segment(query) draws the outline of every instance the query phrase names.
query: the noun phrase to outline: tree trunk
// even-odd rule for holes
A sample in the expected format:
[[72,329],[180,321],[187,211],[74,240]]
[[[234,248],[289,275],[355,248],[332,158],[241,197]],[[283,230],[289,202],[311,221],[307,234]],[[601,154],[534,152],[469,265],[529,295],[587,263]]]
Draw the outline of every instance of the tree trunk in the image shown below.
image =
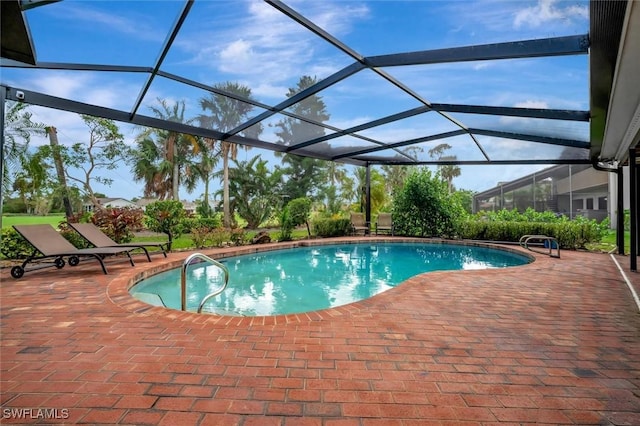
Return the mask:
[[68,193],[68,190],[62,159],[60,155],[56,128],[51,126],[46,128],[47,133],[49,136],[50,143],[52,150],[53,158],[57,174],[58,180],[62,190],[62,197],[66,219],[69,220],[73,215],[73,211]]
[[228,152],[226,152],[223,158],[223,224],[225,228],[230,228],[231,226],[230,210],[229,183],[228,158]]
[[173,143],[173,148],[174,152],[173,157],[173,166],[172,187],[173,199],[180,202],[179,195],[179,181],[180,175],[179,177],[180,170],[179,165],[177,159],[177,143]]
[[204,206],[204,211],[206,211],[208,217],[211,217],[212,215],[209,202],[209,175],[207,171],[204,181],[204,200],[203,202]]

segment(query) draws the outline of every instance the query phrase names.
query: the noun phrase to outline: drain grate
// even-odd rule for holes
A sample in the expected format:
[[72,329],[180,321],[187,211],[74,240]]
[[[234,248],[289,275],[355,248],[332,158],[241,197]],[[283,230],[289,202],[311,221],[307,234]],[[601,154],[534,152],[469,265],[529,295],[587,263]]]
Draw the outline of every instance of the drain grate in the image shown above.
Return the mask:
[[598,376],[598,373],[590,369],[579,368],[575,368],[574,370],[573,368],[573,373],[578,377],[583,378],[587,378],[594,377]]
[[18,352],[16,353],[21,354],[40,354],[45,352],[52,348],[51,347],[45,346],[29,346],[31,347],[26,347]]

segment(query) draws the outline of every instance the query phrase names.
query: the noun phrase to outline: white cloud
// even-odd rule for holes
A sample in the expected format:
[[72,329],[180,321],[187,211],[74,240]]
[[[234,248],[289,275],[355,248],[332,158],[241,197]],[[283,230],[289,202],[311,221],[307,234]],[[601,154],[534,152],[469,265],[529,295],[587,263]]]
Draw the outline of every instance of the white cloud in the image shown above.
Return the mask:
[[235,73],[241,72],[249,67],[256,56],[251,43],[241,39],[232,42],[226,46],[224,48],[219,54],[220,62],[220,69],[226,72]]
[[560,3],[556,0],[540,0],[535,6],[524,8],[515,13],[513,24],[516,29],[524,26],[529,27],[538,27],[550,23],[556,23],[562,21],[570,22],[574,19],[582,20],[583,19],[588,19],[588,6],[572,5],[565,7],[563,3]]
[[280,98],[284,98],[284,94],[289,90],[285,85],[272,84],[264,82],[253,86],[251,86],[252,92],[256,97],[267,98],[272,98],[276,99]]
[[113,77],[113,75],[98,75],[97,73],[65,71],[54,71],[41,74],[36,78],[29,79],[20,83],[23,86],[49,95],[94,105],[128,111],[132,108],[137,95],[140,90],[140,86],[134,82]]
[[41,92],[54,96],[65,98],[78,99],[78,94],[85,93],[85,88],[87,88],[89,82],[89,78],[87,74],[75,74],[72,77],[71,73],[60,72],[56,73],[49,73],[33,81],[34,86]]
[[491,66],[490,62],[486,61],[481,61],[483,62],[480,62],[473,64],[473,69],[476,70],[476,71],[485,69],[490,67]]
[[[206,75],[207,82],[231,78],[235,80],[242,78],[256,96],[283,98],[288,88],[303,74],[323,78],[348,64],[349,60],[343,56],[339,64],[334,57],[336,50],[311,32],[284,15],[268,4],[261,2],[237,2],[233,16],[229,15],[223,24],[212,27],[207,23],[220,20],[220,9],[212,6],[198,8],[199,18],[195,25],[184,27],[175,46],[182,49],[182,53],[174,52],[172,60],[181,55],[183,63],[192,66],[203,66],[210,70]],[[333,35],[338,36],[349,32],[355,21],[366,18],[368,8],[349,2],[294,2],[289,5],[294,8],[299,7],[302,14]],[[287,88],[277,93],[272,89]]]
[[522,108],[528,108],[543,109],[547,109],[548,107],[548,103],[544,101],[538,100],[527,100],[525,101],[516,103],[513,107]]

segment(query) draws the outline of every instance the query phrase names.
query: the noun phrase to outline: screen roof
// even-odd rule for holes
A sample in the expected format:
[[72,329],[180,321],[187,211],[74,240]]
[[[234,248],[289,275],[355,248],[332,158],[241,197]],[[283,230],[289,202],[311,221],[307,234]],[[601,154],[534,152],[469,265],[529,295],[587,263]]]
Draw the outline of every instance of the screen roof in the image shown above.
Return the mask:
[[[146,126],[168,129],[270,150],[359,165],[376,164],[537,164],[586,163],[591,162],[589,2],[533,1],[264,1],[77,1],[67,0],[26,7],[22,1],[22,15],[34,52],[33,64],[11,60],[3,44],[2,81],[9,99]],[[188,117],[203,115],[201,100],[214,94],[232,100],[250,111],[242,123],[231,128],[163,120],[150,112],[160,99],[185,102]],[[285,142],[278,134],[278,124],[292,119],[298,130]],[[326,106],[326,117],[316,118],[307,107],[319,98]],[[229,82],[251,89],[249,98],[227,90]],[[297,91],[300,80],[309,76],[312,83]],[[444,144],[448,147],[442,156],[432,149]]]

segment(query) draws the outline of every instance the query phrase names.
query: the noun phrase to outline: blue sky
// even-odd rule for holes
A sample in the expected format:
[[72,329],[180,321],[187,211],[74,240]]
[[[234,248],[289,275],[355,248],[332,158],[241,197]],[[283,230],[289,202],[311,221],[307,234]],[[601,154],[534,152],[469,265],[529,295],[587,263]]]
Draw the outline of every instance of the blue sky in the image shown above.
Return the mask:
[[[588,2],[551,0],[483,1],[286,1],[288,5],[363,56],[368,56],[491,43],[582,34],[588,33]],[[321,79],[351,64],[353,60],[268,5],[258,1],[196,1],[161,69],[208,85],[232,80],[250,87],[254,98],[272,106],[285,99],[288,88],[295,86],[301,75],[311,75]],[[183,1],[64,1],[36,8],[26,12],[39,61],[142,66],[153,66],[167,33],[183,6]],[[588,110],[588,57],[580,56],[458,63],[408,67],[393,67],[384,70],[431,102]],[[3,84],[127,111],[131,109],[144,82],[146,74],[16,69],[3,68],[1,78]],[[331,117],[329,125],[346,128],[420,105],[416,100],[399,91],[367,69],[321,93]],[[453,183],[459,188],[480,191],[542,168],[530,166],[467,166]],[[433,115],[371,129],[362,134],[388,143],[424,135],[425,129],[433,133],[451,130],[449,122]],[[199,115],[198,99],[207,93],[163,78],[155,78],[139,112],[151,116],[148,106],[159,98],[186,101],[188,115]],[[77,115],[33,106],[34,119],[57,128],[61,144],[87,140],[87,131]],[[551,147],[487,138],[481,141],[493,159],[519,158],[524,149],[545,156]],[[127,165],[113,173],[114,185],[95,189],[110,196],[140,197],[142,184],[133,183]],[[588,137],[588,124],[568,125],[540,120],[537,127],[549,133],[582,139]],[[513,119],[457,115],[472,127],[491,126],[506,130],[515,129],[524,122]],[[478,148],[463,140],[448,140],[459,159],[480,159]],[[254,149],[240,152],[240,159],[248,159],[259,153],[277,163],[270,152]],[[126,139],[131,144],[140,130],[121,124]],[[273,127],[266,126],[262,138],[275,142]],[[201,188],[191,194],[181,191],[184,199],[199,198]],[[275,116],[264,124],[273,124],[280,119]],[[33,143],[47,143],[43,138]]]

